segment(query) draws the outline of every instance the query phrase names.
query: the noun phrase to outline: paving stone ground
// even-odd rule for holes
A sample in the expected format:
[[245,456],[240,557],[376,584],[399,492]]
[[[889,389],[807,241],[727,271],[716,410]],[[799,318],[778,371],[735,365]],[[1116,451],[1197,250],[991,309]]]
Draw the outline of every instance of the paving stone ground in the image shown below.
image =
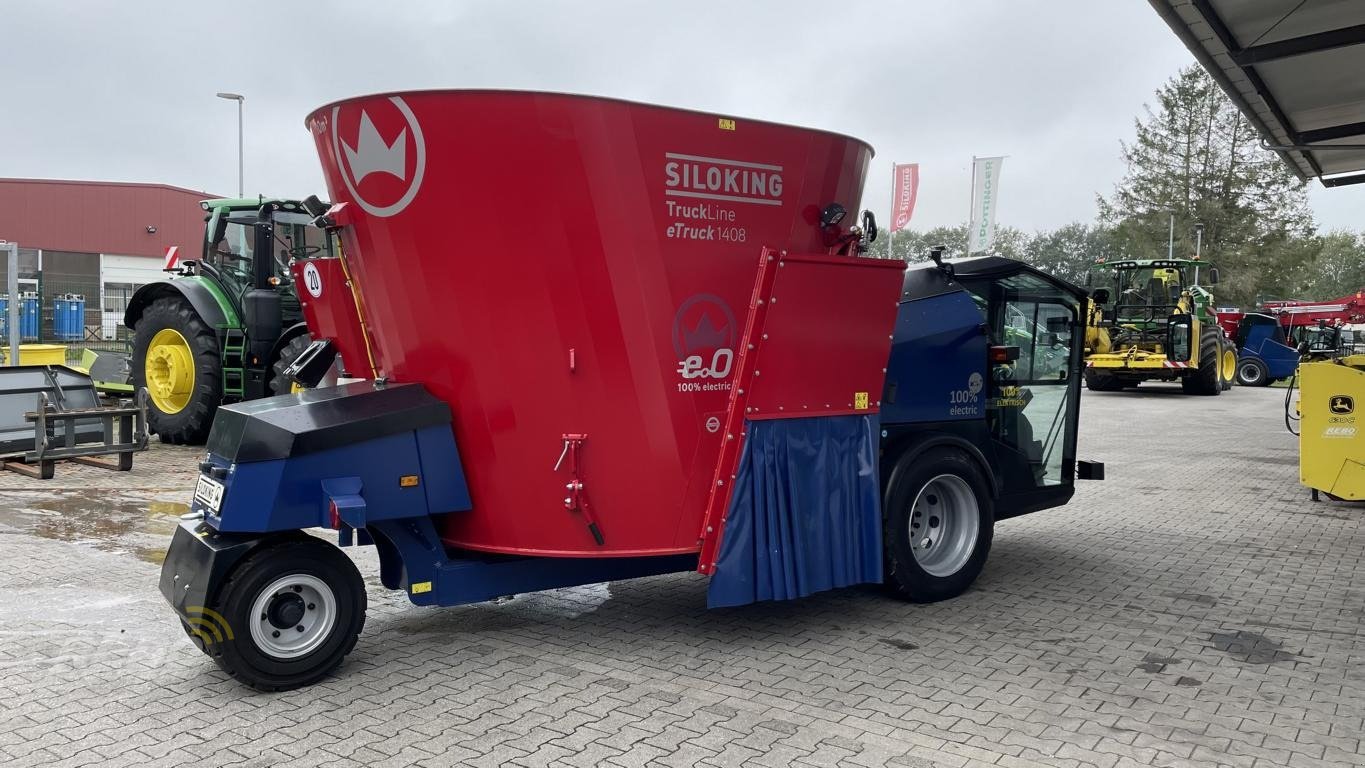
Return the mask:
[[1365,766],[1365,508],[1311,501],[1297,482],[1296,443],[1282,425],[1282,390],[1236,389],[1217,398],[1188,398],[1166,386],[1132,393],[1085,394],[1081,454],[1107,462],[1109,480],[1083,485],[1072,505],[1000,524],[986,571],[972,591],[957,600],[925,607],[898,602],[869,587],[795,601],[707,612],[703,577],[680,575],[563,590],[457,609],[417,608],[379,586],[373,554],[353,550],[370,585],[371,611],[359,645],[338,674],[313,688],[274,695],[248,691],[224,676],[188,642],[156,590],[157,560],[192,484],[196,450],[161,447],[139,456],[132,476],[62,466],[47,484],[0,473],[0,766],[35,766],[600,765],[933,766]]

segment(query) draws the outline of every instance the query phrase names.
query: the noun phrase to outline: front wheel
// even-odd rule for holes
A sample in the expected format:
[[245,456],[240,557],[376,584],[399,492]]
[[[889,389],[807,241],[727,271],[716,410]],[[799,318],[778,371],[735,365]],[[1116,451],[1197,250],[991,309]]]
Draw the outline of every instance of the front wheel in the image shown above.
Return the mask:
[[337,548],[313,537],[302,537],[263,547],[240,564],[222,587],[213,607],[230,629],[222,640],[205,648],[217,665],[231,676],[257,690],[280,691],[310,685],[334,670],[354,647],[364,623],[367,598],[363,581],[353,562]]
[[887,568],[886,582],[902,597],[914,602],[928,603],[953,598],[965,592],[980,574],[987,558],[993,536],[993,505],[986,476],[969,455],[959,449],[947,449],[930,456],[905,456],[893,471],[884,499],[884,533]]
[[1262,361],[1254,358],[1248,358],[1240,361],[1237,368],[1237,380],[1240,385],[1247,386],[1265,386],[1270,383],[1268,369]]
[[1222,358],[1221,332],[1211,328],[1206,328],[1201,332],[1198,363],[1196,368],[1186,370],[1181,381],[1183,391],[1187,394],[1210,396],[1218,396],[1223,390],[1219,370],[1221,366]]
[[1092,391],[1110,392],[1121,391],[1125,386],[1125,382],[1117,376],[1088,367],[1084,372],[1084,378],[1087,388]]

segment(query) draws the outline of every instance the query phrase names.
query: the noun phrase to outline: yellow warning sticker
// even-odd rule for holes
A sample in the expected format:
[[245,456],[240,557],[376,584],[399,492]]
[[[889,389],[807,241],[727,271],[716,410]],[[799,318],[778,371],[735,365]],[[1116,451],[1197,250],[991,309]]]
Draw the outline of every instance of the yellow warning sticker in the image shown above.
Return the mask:
[[726,118],[718,118],[718,126],[720,130],[732,131],[736,131],[736,122],[734,119]]
[[421,594],[430,592],[432,589],[432,582],[426,581],[412,584],[410,590],[411,594]]
[[866,410],[869,406],[869,392],[855,392],[854,399],[854,406],[855,410]]

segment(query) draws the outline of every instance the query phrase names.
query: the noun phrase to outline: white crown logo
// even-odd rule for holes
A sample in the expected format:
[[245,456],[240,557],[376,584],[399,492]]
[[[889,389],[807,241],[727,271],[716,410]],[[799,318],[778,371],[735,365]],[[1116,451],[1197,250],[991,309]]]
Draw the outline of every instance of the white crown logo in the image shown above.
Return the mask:
[[355,183],[359,184],[370,173],[386,173],[405,181],[406,140],[407,128],[402,129],[392,144],[386,144],[367,114],[362,110],[359,128],[357,146],[353,148],[343,140],[342,145]]

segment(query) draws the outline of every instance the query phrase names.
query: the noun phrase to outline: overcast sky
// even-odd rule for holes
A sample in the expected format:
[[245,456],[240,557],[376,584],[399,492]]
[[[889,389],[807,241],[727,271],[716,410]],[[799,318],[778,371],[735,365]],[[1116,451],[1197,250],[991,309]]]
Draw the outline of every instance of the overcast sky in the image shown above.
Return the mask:
[[[1096,193],[1109,193],[1123,172],[1119,140],[1132,138],[1132,122],[1157,87],[1193,58],[1144,0],[884,0],[880,2],[600,1],[324,2],[8,2],[0,9],[0,176],[162,182],[226,195],[237,192],[236,106],[213,95],[220,90],[246,94],[246,192],[296,197],[325,191],[304,115],[330,100],[377,91],[448,87],[522,88],[599,94],[830,129],[867,139],[877,150],[863,203],[884,218],[889,207],[891,162],[921,162],[921,187],[913,228],[965,221],[972,154],[1003,154],[999,222],[1032,231],[1094,218]],[[1365,187],[1324,190],[1314,181],[1309,194],[1320,228],[1365,229]]]

